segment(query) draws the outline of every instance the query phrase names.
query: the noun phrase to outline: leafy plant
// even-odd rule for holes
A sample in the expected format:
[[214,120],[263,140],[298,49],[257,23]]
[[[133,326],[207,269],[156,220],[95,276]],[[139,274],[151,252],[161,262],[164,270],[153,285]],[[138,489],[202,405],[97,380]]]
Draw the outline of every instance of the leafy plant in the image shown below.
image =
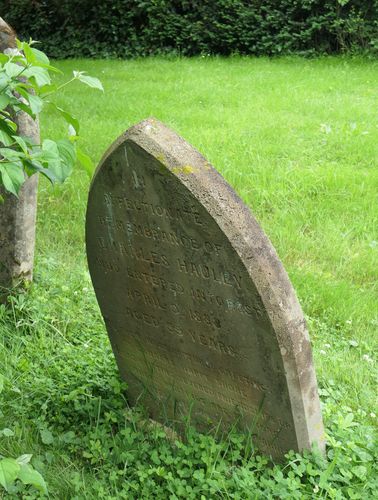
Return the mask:
[[57,58],[84,57],[135,57],[156,54],[204,55],[211,54],[228,55],[232,54],[275,55],[287,54],[312,55],[316,54],[365,51],[375,53],[378,41],[377,16],[378,0],[267,0],[263,2],[248,0],[215,0],[211,1],[165,0],[142,1],[138,0],[103,0],[99,2],[68,0],[56,0],[33,2],[29,0],[3,0],[7,18],[24,37],[31,36],[42,41],[47,52]]
[[[7,492],[11,491],[17,481],[21,481],[25,485],[31,485],[41,493],[47,494],[47,487],[43,477],[30,463],[32,456],[31,454],[24,454],[15,459],[16,458],[5,457],[0,454],[0,484]],[[0,431],[0,437],[10,437],[14,435],[13,430],[5,428]],[[0,373],[0,395],[4,387],[4,376]]]
[[[5,54],[0,55],[0,184],[10,193],[16,195],[27,177],[37,173],[44,175],[52,182],[63,182],[70,173],[77,158],[87,169],[91,168],[91,160],[75,146],[79,135],[79,122],[70,113],[51,102],[48,97],[77,79],[90,87],[102,90],[102,86],[99,80],[78,71],[73,71],[73,77],[58,87],[52,83],[51,73],[59,71],[50,64],[46,55],[32,46],[32,41],[28,43],[17,41],[17,49],[11,49]],[[40,144],[35,144],[30,137],[20,135],[17,123],[17,114],[26,112],[34,121],[46,105],[53,106],[69,125],[69,137],[55,141],[47,138]],[[27,453],[14,458],[0,454],[0,485],[8,492],[19,492],[20,488],[16,483],[21,483],[26,486],[31,485],[42,494],[47,494],[47,489],[43,476],[30,463],[32,455]],[[0,430],[0,439],[11,438],[15,433],[6,427]],[[51,440],[51,432],[45,428],[41,433],[42,442],[48,444]],[[0,374],[0,395],[4,388],[4,376]]]
[[[79,71],[73,71],[73,77],[59,86],[52,83],[51,74],[60,71],[51,65],[47,56],[42,52],[34,47],[34,42],[21,42],[17,40],[17,49],[8,49],[7,54],[0,54],[0,146],[0,182],[7,191],[17,196],[20,188],[27,177],[37,173],[44,175],[52,182],[63,182],[70,173],[77,159],[81,162],[84,168],[91,170],[92,166],[90,158],[76,147],[76,142],[79,137],[80,126],[78,121],[72,114],[53,103],[49,97],[71,83],[77,80],[93,88],[103,90],[101,82],[97,79]],[[46,105],[53,107],[69,125],[69,132],[67,137],[56,141],[47,138],[43,140],[41,144],[35,144],[30,137],[20,135],[17,124],[17,115],[23,112],[28,114],[35,121]]]

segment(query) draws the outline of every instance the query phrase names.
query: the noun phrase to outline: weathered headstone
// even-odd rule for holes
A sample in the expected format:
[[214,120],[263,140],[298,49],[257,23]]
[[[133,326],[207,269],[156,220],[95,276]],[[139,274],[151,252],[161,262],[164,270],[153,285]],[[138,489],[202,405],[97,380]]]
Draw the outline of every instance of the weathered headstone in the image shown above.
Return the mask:
[[310,344],[304,317],[286,273],[271,244],[247,208],[214,168],[193,148],[176,134],[154,119],[148,119],[131,128],[110,147],[97,170],[90,189],[87,212],[86,239],[89,267],[95,290],[121,374],[127,382],[130,401],[143,403],[156,420],[188,418],[202,430],[220,424],[225,427],[232,425],[251,431],[260,449],[278,459],[290,449],[301,450],[316,442],[320,450],[324,449],[324,434]]
[[[20,281],[32,279],[34,255],[38,176],[34,175],[25,182],[20,191],[18,199],[12,194],[7,194],[0,188],[0,193],[5,201],[0,206],[0,300],[6,298],[9,289]],[[39,130],[38,123],[27,114],[23,112],[18,114],[15,120],[18,127],[18,134],[31,138],[34,142],[39,143]],[[15,44],[14,32],[4,20],[0,17],[0,52],[10,48],[14,48]]]

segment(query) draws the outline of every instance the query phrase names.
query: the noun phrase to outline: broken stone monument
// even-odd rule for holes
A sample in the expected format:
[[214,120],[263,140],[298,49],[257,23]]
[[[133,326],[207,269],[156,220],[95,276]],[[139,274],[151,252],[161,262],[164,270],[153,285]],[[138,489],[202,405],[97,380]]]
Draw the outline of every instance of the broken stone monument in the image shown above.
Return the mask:
[[254,441],[263,452],[278,460],[289,450],[310,449],[313,443],[324,451],[324,433],[310,343],[303,314],[290,281],[272,245],[244,203],[205,158],[175,133],[154,119],[148,119],[129,129],[106,152],[94,176],[89,193],[86,224],[86,242],[89,267],[94,287],[121,375],[128,385],[129,402],[143,404],[152,418],[161,422],[186,420],[202,431],[220,426],[226,430],[232,426],[252,433]]
[[[5,299],[10,288],[22,281],[32,279],[34,256],[38,177],[35,175],[26,180],[21,189],[18,198],[6,192],[0,188],[0,195],[4,198],[4,202],[0,204],[0,301]],[[38,123],[31,118],[27,113],[22,112],[16,115],[15,122],[18,127],[18,134],[31,138],[34,142],[39,143],[39,130]],[[15,47],[15,39],[13,29],[0,17],[0,51]]]

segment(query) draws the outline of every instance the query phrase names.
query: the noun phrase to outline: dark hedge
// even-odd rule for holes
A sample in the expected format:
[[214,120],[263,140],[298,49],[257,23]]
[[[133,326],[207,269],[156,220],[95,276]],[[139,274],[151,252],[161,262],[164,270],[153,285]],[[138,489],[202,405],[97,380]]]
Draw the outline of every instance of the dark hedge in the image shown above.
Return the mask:
[[270,55],[289,54],[311,55],[327,53],[362,52],[378,53],[378,0],[220,0],[149,0],[0,0],[0,15],[13,26],[21,38],[31,38],[41,41],[43,48],[49,55],[57,58],[74,57],[129,57],[171,53],[184,55],[213,54],[227,55],[236,54]]

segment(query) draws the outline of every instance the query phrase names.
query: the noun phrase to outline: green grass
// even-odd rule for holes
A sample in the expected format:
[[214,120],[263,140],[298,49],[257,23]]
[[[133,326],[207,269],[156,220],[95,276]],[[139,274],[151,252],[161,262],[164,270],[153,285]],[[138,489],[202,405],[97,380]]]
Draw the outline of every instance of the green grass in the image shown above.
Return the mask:
[[[202,498],[373,498],[378,489],[373,462],[373,429],[376,425],[376,364],[378,317],[378,180],[377,63],[360,59],[327,58],[316,60],[291,59],[201,58],[197,59],[152,59],[129,61],[64,61],[57,64],[66,73],[78,68],[100,78],[105,88],[104,95],[74,83],[55,100],[81,119],[82,147],[97,162],[111,142],[127,127],[151,115],[169,125],[204,154],[249,205],[276,248],[290,276],[308,320],[329,439],[328,463],[319,463],[313,458],[289,457],[284,465],[270,469],[250,455],[248,444],[233,435],[218,444],[210,438],[191,433],[183,448],[175,448],[157,431],[147,433],[137,412],[127,412],[125,417],[115,365],[86,269],[83,229],[89,178],[78,169],[65,185],[52,188],[44,181],[40,184],[35,280],[29,295],[16,298],[11,310],[0,309],[0,373],[7,375],[0,415],[0,429],[10,427],[16,436],[0,439],[0,454],[34,453],[35,466],[44,473],[53,498],[155,498]],[[42,135],[58,137],[62,127],[53,113],[42,118]],[[51,430],[53,443],[42,443],[40,431]]]

